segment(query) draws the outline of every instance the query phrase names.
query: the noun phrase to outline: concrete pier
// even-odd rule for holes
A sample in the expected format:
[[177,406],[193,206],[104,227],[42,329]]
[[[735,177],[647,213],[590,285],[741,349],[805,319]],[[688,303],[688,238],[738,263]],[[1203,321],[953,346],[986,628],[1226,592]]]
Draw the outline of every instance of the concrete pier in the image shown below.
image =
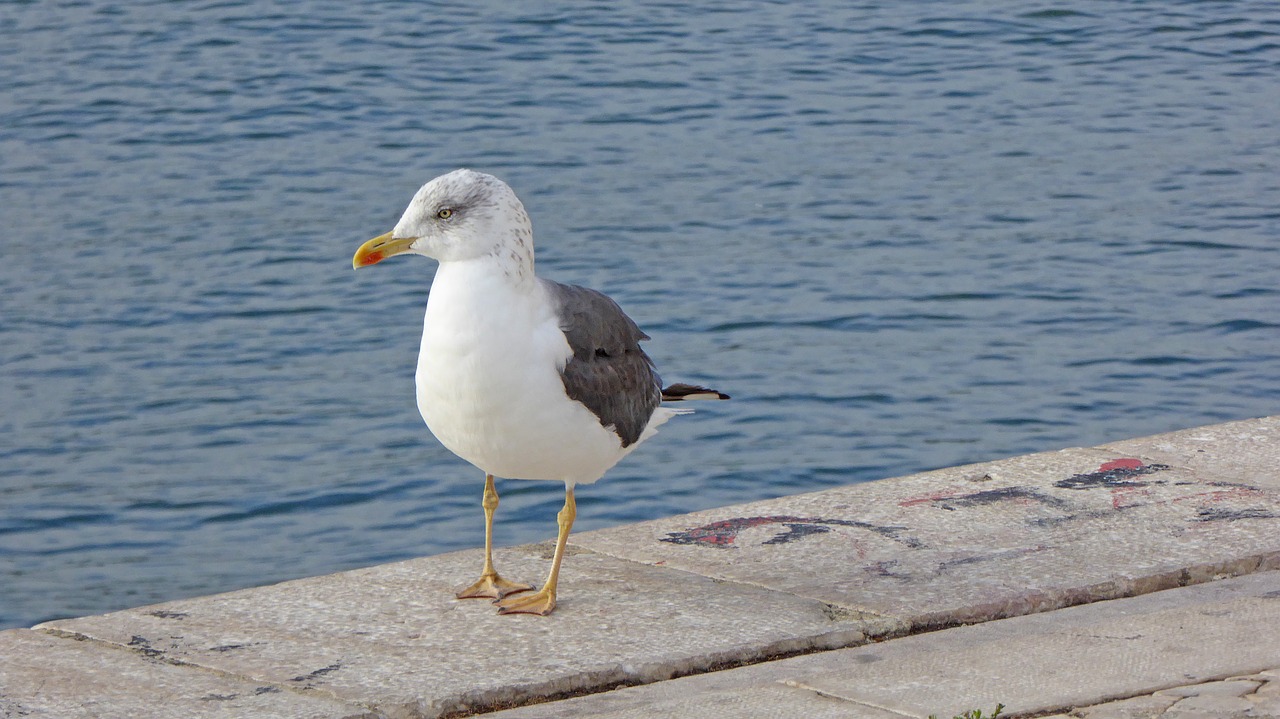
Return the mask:
[[[951,715],[1005,704],[1005,716],[1063,714],[1100,719],[1136,716],[1280,716],[1280,422],[1276,416],[942,470],[574,535],[562,575],[559,607],[551,617],[498,616],[487,602],[453,600],[453,590],[474,580],[482,557],[472,550],[0,633],[0,717],[431,717],[488,714],[494,717],[648,717],[730,712],[737,718],[788,716],[895,718]],[[540,544],[498,550],[496,560],[504,576],[526,580],[543,576],[551,547]]]

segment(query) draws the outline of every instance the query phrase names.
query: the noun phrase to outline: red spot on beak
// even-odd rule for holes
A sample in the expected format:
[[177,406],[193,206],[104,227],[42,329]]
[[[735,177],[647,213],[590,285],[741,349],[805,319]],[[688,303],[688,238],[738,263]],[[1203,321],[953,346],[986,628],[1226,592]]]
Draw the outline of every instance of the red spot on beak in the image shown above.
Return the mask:
[[374,252],[365,256],[362,261],[362,265],[371,265],[379,262],[385,258],[381,252]]

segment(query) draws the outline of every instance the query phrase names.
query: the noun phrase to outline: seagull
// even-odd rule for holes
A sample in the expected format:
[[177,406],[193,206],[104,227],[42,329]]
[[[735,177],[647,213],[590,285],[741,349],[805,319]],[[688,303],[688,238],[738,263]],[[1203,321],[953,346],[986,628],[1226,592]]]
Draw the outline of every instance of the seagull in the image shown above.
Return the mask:
[[[639,341],[649,339],[612,299],[597,290],[555,282],[535,276],[532,223],[521,202],[509,186],[492,175],[462,168],[433,179],[419,189],[392,231],[362,243],[352,259],[357,270],[398,254],[419,254],[440,263],[430,289],[416,373],[416,404],[429,430],[449,450],[484,472],[485,558],[480,580],[456,593],[457,599],[491,598],[502,613],[550,614],[555,608],[559,572],[570,529],[576,517],[575,485],[594,483],[672,417],[690,411],[661,406],[661,402],[730,398],[717,390],[689,384],[664,386]],[[558,534],[550,571],[541,589],[501,577],[492,566],[492,524],[499,501],[494,478],[562,481],[565,486],[565,504],[557,516]]]

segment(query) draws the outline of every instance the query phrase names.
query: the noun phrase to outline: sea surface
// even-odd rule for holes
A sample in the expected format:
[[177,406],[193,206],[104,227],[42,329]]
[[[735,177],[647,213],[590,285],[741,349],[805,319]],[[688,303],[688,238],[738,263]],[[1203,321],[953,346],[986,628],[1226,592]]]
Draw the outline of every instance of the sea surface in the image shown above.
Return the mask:
[[[667,380],[708,383],[735,396],[672,422],[598,484],[579,490],[579,530],[1021,454],[1280,412],[1280,6],[1273,2],[582,2],[536,11],[505,2],[40,2],[0,4],[0,627],[12,627],[481,545],[481,473],[446,452],[423,427],[413,400],[413,372],[433,262],[408,256],[353,273],[349,258],[363,240],[389,230],[421,183],[461,165],[499,174],[520,193],[534,221],[540,274],[611,293],[653,338],[647,346]],[[496,542],[510,544],[551,539],[564,493],[555,482],[502,482]]]

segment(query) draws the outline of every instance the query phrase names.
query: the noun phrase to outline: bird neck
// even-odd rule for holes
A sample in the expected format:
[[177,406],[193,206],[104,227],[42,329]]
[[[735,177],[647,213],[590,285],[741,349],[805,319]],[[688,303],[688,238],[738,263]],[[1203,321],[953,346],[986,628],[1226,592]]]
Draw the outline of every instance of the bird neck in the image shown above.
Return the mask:
[[531,285],[534,281],[534,255],[531,232],[527,233],[516,232],[504,242],[497,245],[484,255],[470,260],[479,271],[488,273],[499,271],[515,285]]
[[470,259],[441,261],[433,280],[432,293],[436,294],[437,290],[448,287],[450,293],[459,292],[469,294],[475,293],[492,295],[509,293],[528,294],[536,284],[532,256],[517,252],[498,252]]

